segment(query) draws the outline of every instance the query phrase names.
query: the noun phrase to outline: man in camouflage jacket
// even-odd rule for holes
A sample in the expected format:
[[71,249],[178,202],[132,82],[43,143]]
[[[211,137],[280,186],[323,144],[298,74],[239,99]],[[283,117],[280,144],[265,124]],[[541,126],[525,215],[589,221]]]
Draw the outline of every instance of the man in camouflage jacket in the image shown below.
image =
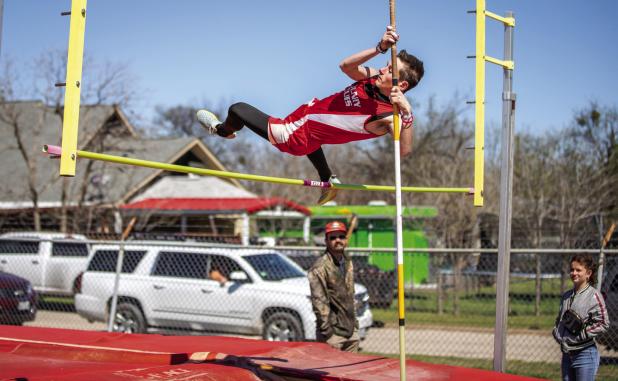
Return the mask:
[[311,291],[311,299],[314,312],[316,316],[316,337],[318,341],[327,343],[333,347],[344,351],[357,352],[359,347],[358,323],[356,319],[354,304],[354,290],[353,267],[352,261],[343,253],[347,246],[346,227],[342,222],[334,221],[326,225],[325,235],[326,251],[313,265],[309,271],[308,275]]

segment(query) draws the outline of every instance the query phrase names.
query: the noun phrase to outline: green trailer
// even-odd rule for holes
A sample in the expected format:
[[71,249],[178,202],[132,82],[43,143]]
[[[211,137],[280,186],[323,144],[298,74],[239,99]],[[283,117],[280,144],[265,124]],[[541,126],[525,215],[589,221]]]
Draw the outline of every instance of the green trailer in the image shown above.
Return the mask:
[[[396,248],[396,234],[395,223],[396,207],[389,205],[333,205],[331,206],[319,206],[309,207],[311,214],[311,231],[317,233],[322,229],[327,221],[337,219],[345,221],[353,214],[358,215],[358,225],[349,242],[349,248]],[[403,209],[403,248],[426,248],[430,246],[423,228],[425,219],[437,217],[437,207],[407,207]],[[404,279],[407,284],[412,282],[416,285],[426,282],[429,275],[429,254],[420,250],[416,252],[404,253]],[[374,265],[385,271],[396,270],[396,253],[375,251],[370,253],[368,259],[369,263]]]

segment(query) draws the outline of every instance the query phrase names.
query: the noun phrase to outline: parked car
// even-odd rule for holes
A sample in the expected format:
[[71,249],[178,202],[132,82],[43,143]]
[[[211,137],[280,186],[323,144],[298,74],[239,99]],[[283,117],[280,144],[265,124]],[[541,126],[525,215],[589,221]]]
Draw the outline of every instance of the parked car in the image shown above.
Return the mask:
[[89,244],[85,242],[86,237],[82,235],[68,235],[60,233],[30,232],[22,232],[18,233],[7,233],[0,236],[0,271],[5,271],[22,277],[30,281],[35,290],[41,294],[48,294],[68,296],[73,295],[76,286],[75,282],[81,272],[86,269],[89,257]]
[[[279,341],[315,340],[315,318],[309,298],[310,290],[306,274],[297,264],[275,251],[266,249],[252,250],[241,249],[151,246],[132,242],[125,245],[124,258],[119,282],[118,303],[114,323],[114,331],[142,333],[154,329],[185,329],[196,331],[222,332],[241,334],[260,334],[264,340]],[[110,311],[119,247],[114,245],[94,245],[94,254],[81,280],[81,288],[74,299],[77,313],[90,321],[107,321]],[[357,283],[355,297],[361,337],[365,337],[367,331],[373,322],[366,289]],[[214,269],[227,280],[221,283],[209,276]]]
[[[367,256],[353,256],[352,260],[354,264],[354,280],[358,283],[366,287],[369,297],[369,301],[370,307],[383,308],[388,308],[393,302],[397,286],[397,279],[395,271],[385,271],[374,265],[367,263]],[[318,257],[318,256],[311,254],[294,252],[290,252],[285,254],[305,270],[309,270]]]
[[8,324],[21,325],[25,322],[35,320],[37,309],[36,310],[37,297],[30,282],[27,280],[18,276],[0,271],[0,324]]
[[370,306],[378,308],[389,308],[392,304],[396,294],[397,286],[397,276],[395,270],[385,271],[374,265],[367,263],[367,257],[353,257],[354,266],[355,280],[367,288],[369,296]]

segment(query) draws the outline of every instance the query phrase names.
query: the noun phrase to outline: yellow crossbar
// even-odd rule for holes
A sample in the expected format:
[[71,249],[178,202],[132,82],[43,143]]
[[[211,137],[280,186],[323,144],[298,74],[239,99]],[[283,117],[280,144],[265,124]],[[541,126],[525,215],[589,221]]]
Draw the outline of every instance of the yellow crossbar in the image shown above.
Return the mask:
[[[395,186],[377,185],[349,184],[331,184],[318,181],[303,180],[238,173],[164,163],[131,158],[124,157],[78,150],[77,155],[78,157],[87,159],[149,168],[175,172],[186,173],[244,180],[266,182],[291,185],[296,185],[323,188],[328,187],[345,190],[354,190],[377,191],[395,192]],[[402,187],[402,191],[407,192],[420,192],[427,193],[431,192],[452,193],[462,193],[471,194],[474,192],[473,188],[467,187],[456,188],[440,187]],[[60,152],[60,148],[55,146],[45,145],[43,151],[57,157]]]

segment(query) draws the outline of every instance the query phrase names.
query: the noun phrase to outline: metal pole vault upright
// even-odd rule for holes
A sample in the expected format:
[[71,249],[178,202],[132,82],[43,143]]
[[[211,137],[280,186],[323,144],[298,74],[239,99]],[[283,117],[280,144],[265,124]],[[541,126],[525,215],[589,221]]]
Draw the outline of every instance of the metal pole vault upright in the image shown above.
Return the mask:
[[[405,315],[404,274],[403,248],[402,225],[403,222],[402,213],[401,170],[400,149],[400,134],[401,130],[398,105],[393,104],[393,129],[395,165],[395,184],[396,206],[396,227],[397,257],[398,293],[398,313],[399,335],[400,367],[400,380],[406,380],[406,367],[405,358],[406,354],[405,345]],[[392,86],[398,86],[399,74],[397,64],[397,50],[396,45],[392,45],[391,50],[392,80]],[[389,0],[390,18],[390,25],[394,28],[396,27],[395,10],[395,0]]]
[[[506,341],[508,310],[511,236],[512,194],[514,150],[513,138],[514,134],[514,119],[516,96],[512,89],[512,78],[513,70],[505,67],[503,78],[503,91],[502,96],[503,102],[502,125],[502,148],[500,194],[499,238],[497,292],[496,303],[496,322],[494,338],[494,370],[502,372],[506,371]],[[504,57],[506,61],[512,62],[513,56],[513,25],[505,24],[504,49]],[[507,12],[507,18],[514,21],[512,12]]]
[[[512,89],[512,76],[514,68],[513,53],[513,30],[516,23],[512,13],[508,12],[506,18],[485,10],[485,0],[477,0],[476,15],[476,67],[477,83],[475,104],[476,110],[476,138],[475,151],[476,155],[483,155],[483,149],[484,95],[485,61],[496,64],[503,67],[503,94],[502,137],[501,146],[502,150],[501,169],[500,197],[499,238],[496,308],[496,318],[494,340],[494,370],[501,372],[505,371],[507,321],[508,313],[509,278],[510,266],[512,186],[513,178],[513,138],[515,103],[516,96]],[[485,17],[489,17],[503,23],[505,29],[504,38],[504,61],[486,55],[485,48]],[[482,203],[482,194],[479,190],[476,175],[479,170],[478,165],[484,161],[477,158],[475,172],[475,206],[477,197],[481,197]]]

